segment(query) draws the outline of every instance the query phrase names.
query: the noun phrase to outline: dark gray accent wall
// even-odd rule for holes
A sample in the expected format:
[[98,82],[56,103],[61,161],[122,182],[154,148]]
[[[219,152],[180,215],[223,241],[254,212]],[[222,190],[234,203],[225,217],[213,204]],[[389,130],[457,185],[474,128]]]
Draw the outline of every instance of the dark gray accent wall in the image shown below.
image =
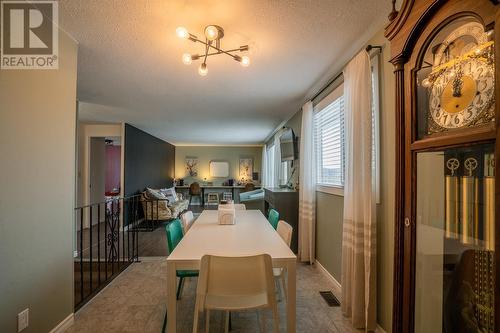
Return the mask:
[[155,188],[162,188],[169,187],[173,185],[175,162],[175,146],[151,135],[129,124],[125,124],[124,169],[124,196],[130,196],[136,194],[148,187]]

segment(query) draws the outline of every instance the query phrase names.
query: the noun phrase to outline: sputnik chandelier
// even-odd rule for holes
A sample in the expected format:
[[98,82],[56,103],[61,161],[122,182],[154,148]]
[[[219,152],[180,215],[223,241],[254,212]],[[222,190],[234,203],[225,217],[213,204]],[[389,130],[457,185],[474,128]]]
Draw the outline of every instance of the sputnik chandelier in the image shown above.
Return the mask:
[[224,36],[224,31],[222,27],[215,25],[209,25],[204,29],[205,41],[201,40],[196,36],[188,32],[186,28],[182,27],[177,27],[176,32],[177,36],[182,39],[187,39],[193,42],[198,42],[205,45],[205,50],[203,54],[194,54],[184,53],[182,56],[182,62],[187,65],[191,64],[193,60],[203,59],[198,69],[198,73],[202,76],[206,76],[208,74],[207,61],[207,57],[221,54],[225,54],[231,57],[236,61],[240,62],[243,67],[248,67],[250,64],[250,60],[248,56],[241,56],[233,53],[240,52],[245,52],[249,50],[249,46],[245,45],[235,49],[225,50],[221,49],[221,40]]

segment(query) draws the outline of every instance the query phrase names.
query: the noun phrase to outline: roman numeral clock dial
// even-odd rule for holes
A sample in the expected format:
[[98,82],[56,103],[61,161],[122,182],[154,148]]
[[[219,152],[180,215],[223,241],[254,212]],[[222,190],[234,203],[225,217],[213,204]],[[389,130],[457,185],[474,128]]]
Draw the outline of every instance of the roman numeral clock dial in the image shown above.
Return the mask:
[[434,60],[430,74],[422,82],[422,86],[428,88],[429,97],[428,122],[427,134],[480,125],[492,121],[494,113],[494,80],[493,43],[488,35],[479,23],[472,22],[461,26],[448,35],[446,39],[435,48]]

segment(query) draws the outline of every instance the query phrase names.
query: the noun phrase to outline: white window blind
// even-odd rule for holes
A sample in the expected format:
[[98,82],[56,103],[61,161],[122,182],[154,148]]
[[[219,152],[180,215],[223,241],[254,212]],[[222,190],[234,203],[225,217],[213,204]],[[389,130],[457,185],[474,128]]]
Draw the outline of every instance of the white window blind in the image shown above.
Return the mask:
[[344,183],[344,109],[343,86],[342,84],[317,105],[314,117],[314,139],[317,173],[317,181],[318,185],[322,185],[339,187],[343,187]]

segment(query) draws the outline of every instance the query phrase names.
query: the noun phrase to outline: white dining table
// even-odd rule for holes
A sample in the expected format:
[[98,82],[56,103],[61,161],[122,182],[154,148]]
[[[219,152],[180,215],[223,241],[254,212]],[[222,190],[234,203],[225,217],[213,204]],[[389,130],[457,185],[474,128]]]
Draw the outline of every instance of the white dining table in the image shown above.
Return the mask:
[[[296,332],[296,256],[278,234],[259,210],[238,210],[235,217],[236,223],[232,225],[218,225],[218,210],[204,210],[177,246],[167,258],[167,286],[168,290],[167,315],[167,333],[176,333],[177,319],[176,314],[177,308],[176,293],[175,293],[177,281],[176,270],[199,270],[201,258],[207,254],[223,256],[244,256],[267,253],[272,257],[273,267],[287,269],[287,276],[286,323],[287,332]],[[284,323],[281,318],[280,323]]]

